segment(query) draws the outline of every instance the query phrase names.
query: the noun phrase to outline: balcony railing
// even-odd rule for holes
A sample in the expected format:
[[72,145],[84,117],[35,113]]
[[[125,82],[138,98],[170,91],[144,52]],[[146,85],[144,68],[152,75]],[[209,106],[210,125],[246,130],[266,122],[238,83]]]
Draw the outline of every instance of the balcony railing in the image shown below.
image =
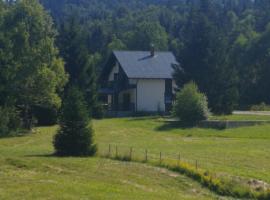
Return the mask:
[[104,109],[108,111],[129,111],[134,112],[135,110],[135,103],[123,104],[124,103],[116,105],[110,104],[108,104],[104,105]]
[[111,82],[106,82],[108,83],[104,84],[103,83],[102,90],[105,91],[105,89],[109,91],[113,91],[115,93],[120,92],[124,90],[136,88],[136,84],[123,83],[116,81],[109,81]]

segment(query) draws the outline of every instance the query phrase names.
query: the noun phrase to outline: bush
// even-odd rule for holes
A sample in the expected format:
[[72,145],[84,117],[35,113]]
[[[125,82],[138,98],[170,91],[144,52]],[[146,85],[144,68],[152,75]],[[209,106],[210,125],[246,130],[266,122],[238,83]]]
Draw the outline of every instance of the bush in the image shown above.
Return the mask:
[[89,116],[86,104],[83,96],[81,92],[76,88],[71,88],[68,92],[63,104],[60,120],[60,128],[54,139],[54,144],[55,150],[56,155],[63,156],[90,156],[95,154],[96,150],[96,145],[93,144],[93,131],[89,124]]
[[208,110],[208,104],[207,99],[205,95],[199,92],[197,85],[193,82],[189,82],[191,83],[186,84],[181,91],[177,93],[176,102],[173,108],[173,114],[177,117],[186,125],[194,125],[198,122],[207,119],[209,111]]
[[253,111],[270,111],[270,105],[268,105],[263,102],[260,104],[251,106],[250,110]]
[[105,114],[104,109],[102,105],[103,104],[98,103],[97,104],[93,109],[92,114],[93,118],[97,119],[101,119],[104,118]]
[[11,107],[0,107],[0,137],[8,136],[8,135],[17,131],[21,126],[21,120],[18,112],[15,108]]

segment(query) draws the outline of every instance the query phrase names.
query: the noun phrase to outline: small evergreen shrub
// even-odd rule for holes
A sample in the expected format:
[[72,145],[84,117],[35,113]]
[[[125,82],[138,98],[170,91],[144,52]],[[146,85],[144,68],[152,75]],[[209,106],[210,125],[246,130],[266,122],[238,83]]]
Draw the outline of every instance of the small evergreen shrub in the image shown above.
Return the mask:
[[200,93],[197,86],[194,82],[191,82],[185,85],[184,85],[183,89],[177,93],[176,102],[173,108],[173,114],[180,119],[183,124],[188,125],[195,125],[197,122],[208,119],[208,113],[209,115],[207,97],[202,93]]
[[65,99],[63,103],[62,110],[60,118],[60,128],[54,139],[54,143],[55,151],[56,155],[63,156],[93,156],[96,152],[96,145],[93,144],[93,130],[89,124],[89,116],[85,100],[82,93],[76,88],[72,86],[69,90]]

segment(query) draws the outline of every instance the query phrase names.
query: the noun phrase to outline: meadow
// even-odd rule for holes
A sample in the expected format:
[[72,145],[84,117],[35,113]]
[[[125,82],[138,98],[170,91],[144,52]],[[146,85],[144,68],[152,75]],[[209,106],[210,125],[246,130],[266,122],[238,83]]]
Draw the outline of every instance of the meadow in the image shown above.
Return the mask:
[[[135,154],[143,156],[145,149],[157,160],[161,151],[164,157],[174,158],[177,159],[180,153],[182,160],[194,165],[197,159],[199,167],[224,176],[238,176],[250,179],[258,179],[270,183],[270,175],[269,171],[270,165],[270,124],[222,130],[198,128],[182,128],[167,122],[163,118],[153,117],[147,118],[135,118],[113,119],[107,119],[93,122],[96,132],[96,140],[99,145],[100,151],[106,152],[110,143],[112,147],[118,146],[118,151],[127,152],[131,146]],[[234,116],[232,117],[222,117],[227,118],[241,119],[246,118],[251,119],[258,118],[267,120],[270,116]]]
[[[7,200],[41,200],[64,200],[77,199],[86,200],[125,200],[129,199],[152,200],[204,199],[220,199],[220,197],[214,194],[191,179],[177,173],[173,173],[167,170],[142,164],[122,162],[97,157],[93,158],[61,158],[53,157],[52,138],[57,128],[57,126],[45,127],[38,128],[31,134],[19,137],[5,138],[0,138],[0,199]],[[96,138],[98,143],[103,135],[96,132]]]
[[[52,139],[57,129],[57,126],[37,128],[30,134],[19,137],[0,138],[0,199],[87,199],[118,199],[153,199],[157,200],[176,199],[230,199],[225,197],[220,197],[184,175],[149,165],[130,162],[122,162],[99,157],[91,158],[61,158],[53,157]],[[177,159],[180,152],[182,161],[195,165],[196,159],[199,167],[219,176],[261,180],[270,184],[270,128],[269,124],[241,128],[222,130],[195,128],[182,128],[159,117],[143,117],[141,118],[129,118],[94,120],[92,123],[95,130],[95,140],[98,145],[100,155],[108,153],[109,145],[111,149],[111,154],[115,154],[115,147],[117,146],[119,154],[128,153],[132,146],[133,155],[143,158],[145,150],[148,150],[148,160],[157,160],[161,151],[163,156]],[[244,118],[238,115],[233,118]]]

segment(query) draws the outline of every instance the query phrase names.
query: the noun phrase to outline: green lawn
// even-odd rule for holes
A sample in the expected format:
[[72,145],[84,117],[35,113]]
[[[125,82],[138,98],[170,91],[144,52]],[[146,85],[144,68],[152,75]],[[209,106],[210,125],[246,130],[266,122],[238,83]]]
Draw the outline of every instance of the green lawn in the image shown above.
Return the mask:
[[[260,179],[266,182],[270,183],[270,125],[264,125],[224,130],[207,129],[197,128],[185,129],[173,126],[167,123],[161,118],[154,118],[135,118],[113,119],[107,119],[93,122],[96,132],[96,139],[99,145],[100,151],[104,153],[108,151],[108,145],[111,144],[113,149],[117,144],[119,152],[128,152],[129,147],[133,147],[134,154],[142,157],[146,148],[157,160],[160,151],[163,156],[177,159],[179,152],[182,159],[194,165],[198,159],[199,167],[225,176],[240,176],[248,178]],[[243,116],[234,116],[233,118],[243,119]]]
[[[55,133],[56,127],[45,127],[43,128],[38,128],[35,133],[23,137],[19,137],[0,139],[0,199],[7,200],[38,199],[55,200],[59,199],[90,200],[150,200],[209,199],[220,199],[208,190],[201,187],[199,184],[184,176],[161,169],[142,164],[119,162],[106,159],[96,158],[58,158],[49,156],[53,151],[51,143],[53,134]],[[126,135],[127,138],[132,139],[131,132],[123,133],[126,121],[130,125],[135,125],[132,120],[125,119],[119,120],[113,120],[95,121],[94,124],[97,129],[96,134],[97,141],[103,144],[113,139],[114,135],[121,134],[114,139],[115,144],[125,142],[118,139]],[[150,119],[143,122],[156,123]],[[120,125],[119,132],[115,130],[117,125]],[[113,124],[111,132],[108,125]],[[145,128],[148,130],[148,124]]]
[[259,120],[270,121],[270,115],[243,115],[237,114],[239,115],[227,115],[215,116],[211,116],[210,119],[215,120],[231,120],[235,121],[252,120]]
[[[28,199],[98,199],[119,200],[134,199],[149,200],[153,199],[157,200],[186,199],[220,199],[220,198],[187,177],[144,164],[120,162],[99,158],[58,158],[49,156],[53,151],[51,143],[57,127],[38,127],[34,133],[22,137],[6,138],[0,139],[0,199]],[[130,147],[133,147],[133,155],[143,158],[147,148],[149,159],[158,159],[160,151],[164,157],[177,158],[180,152],[181,159],[194,165],[197,159],[199,167],[226,177],[237,176],[259,179],[270,183],[270,125],[264,125],[234,129],[222,130],[195,128],[182,128],[168,123],[162,118],[152,117],[139,118],[106,119],[93,121],[95,132],[95,138],[99,148],[99,153],[106,154],[110,143],[111,145],[111,153],[115,155],[115,146],[118,145],[118,153],[128,153]],[[242,119],[247,116],[233,116]]]

